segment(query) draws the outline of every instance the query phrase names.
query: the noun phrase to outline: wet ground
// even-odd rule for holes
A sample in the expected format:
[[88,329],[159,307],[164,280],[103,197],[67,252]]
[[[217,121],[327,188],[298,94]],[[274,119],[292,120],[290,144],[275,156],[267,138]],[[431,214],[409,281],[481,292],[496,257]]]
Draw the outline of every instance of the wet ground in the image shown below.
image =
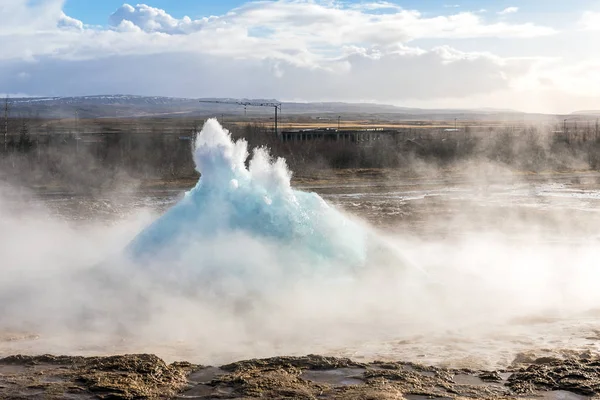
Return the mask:
[[564,354],[559,358],[531,358],[526,354],[520,355],[507,370],[487,371],[446,369],[402,362],[384,362],[358,363],[348,359],[317,356],[287,357],[243,361],[217,367],[208,367],[181,362],[168,365],[154,355],[135,355],[91,358],[40,356],[36,357],[14,356],[0,360],[0,398],[11,399],[267,399],[405,399],[410,400],[433,399],[524,399],[577,400],[590,399],[600,394],[600,358],[588,353]]
[[[217,367],[205,367],[184,363],[168,365],[153,355],[109,358],[37,357],[16,357],[0,360],[0,398],[104,398],[108,399],[161,398],[237,399],[246,398],[365,399],[495,398],[585,399],[600,395],[600,361],[595,354],[600,351],[600,311],[591,307],[575,316],[534,315],[495,325],[491,322],[474,329],[399,331],[373,336],[373,340],[339,344],[324,343],[321,347],[299,348],[295,356],[313,352],[338,358],[281,358],[244,362]],[[297,187],[319,193],[329,202],[365,219],[388,235],[427,241],[432,239],[458,243],[462,238],[493,233],[507,241],[535,243],[567,250],[586,247],[589,256],[600,260],[600,176],[592,173],[544,176],[521,176],[483,182],[467,177],[416,179],[371,179],[304,181]],[[18,213],[25,203],[49,210],[52,216],[75,223],[82,221],[103,221],[110,224],[143,209],[159,214],[178,200],[186,188],[178,188],[89,196],[79,196],[59,191],[8,193],[4,201]],[[0,356],[23,353],[39,354],[47,351],[49,343],[34,334],[6,334],[0,338]],[[190,353],[190,346],[172,347],[144,346],[141,351],[155,352],[169,362],[179,359],[202,363],[204,355]],[[125,353],[140,347],[119,344],[109,350],[83,346],[77,354],[94,355]]]
[[[574,234],[596,240],[600,237],[593,222],[600,222],[600,174],[584,172],[578,173],[527,175],[511,175],[485,179],[453,175],[443,178],[406,178],[385,176],[302,180],[295,185],[298,189],[317,192],[330,203],[364,219],[386,231],[407,232],[412,235],[437,236],[460,235],[475,230],[484,230],[492,227],[507,233],[520,231],[523,224],[534,225],[549,237],[566,239]],[[189,187],[170,187],[165,189],[119,191],[93,196],[82,196],[59,190],[46,190],[42,192],[14,191],[5,195],[13,198],[17,207],[25,201],[30,205],[42,206],[61,219],[79,221],[97,220],[116,221],[138,210],[151,210],[159,214],[178,201]]]

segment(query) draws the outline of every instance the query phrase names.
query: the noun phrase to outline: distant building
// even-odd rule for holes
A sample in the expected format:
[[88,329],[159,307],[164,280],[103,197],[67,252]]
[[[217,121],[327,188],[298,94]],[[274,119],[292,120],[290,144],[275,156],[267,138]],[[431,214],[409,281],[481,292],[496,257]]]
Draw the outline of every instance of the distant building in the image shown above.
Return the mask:
[[396,138],[405,131],[399,130],[393,130],[380,128],[359,130],[339,130],[335,128],[318,128],[316,129],[307,129],[287,130],[281,131],[281,139],[285,142],[299,142],[320,140],[318,141],[337,141],[357,143],[364,142],[370,142],[382,139],[386,137]]

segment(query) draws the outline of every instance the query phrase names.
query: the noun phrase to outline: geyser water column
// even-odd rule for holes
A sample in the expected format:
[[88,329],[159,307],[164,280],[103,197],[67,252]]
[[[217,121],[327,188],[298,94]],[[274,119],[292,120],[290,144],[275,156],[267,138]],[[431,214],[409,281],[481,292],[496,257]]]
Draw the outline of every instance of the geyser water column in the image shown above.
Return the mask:
[[237,273],[249,275],[258,264],[270,264],[270,271],[282,276],[299,270],[318,272],[360,267],[366,263],[368,231],[333,207],[316,194],[294,190],[290,185],[291,175],[283,158],[272,160],[266,148],[255,149],[247,167],[248,152],[246,140],[233,141],[229,132],[220,126],[216,119],[209,119],[195,140],[194,160],[201,177],[196,186],[185,194],[184,198],[138,235],[127,249],[128,255],[136,264],[162,270],[185,269],[185,279],[209,277],[213,280],[221,274],[229,275]]

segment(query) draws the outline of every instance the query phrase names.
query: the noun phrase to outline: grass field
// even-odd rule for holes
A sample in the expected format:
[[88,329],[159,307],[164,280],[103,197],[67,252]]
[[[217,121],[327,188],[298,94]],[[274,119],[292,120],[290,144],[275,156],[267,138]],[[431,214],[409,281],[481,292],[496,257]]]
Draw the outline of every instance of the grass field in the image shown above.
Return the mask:
[[[476,127],[497,127],[507,124],[501,121],[475,121],[471,120],[461,121],[457,121],[455,126],[454,121],[405,121],[399,122],[379,121],[375,122],[367,120],[349,120],[340,122],[339,126],[341,130],[364,129],[420,129],[443,128],[464,128],[465,126]],[[289,121],[283,120],[278,123],[279,130],[298,129],[338,128],[337,121],[318,120],[312,121]],[[261,123],[270,126],[274,125],[273,120],[225,120],[225,125],[231,125],[242,126],[250,123]],[[516,126],[523,123],[520,122],[510,124]]]
[[[30,133],[35,134],[70,133],[134,133],[138,134],[149,133],[181,134],[199,129],[207,117],[160,117],[155,116],[138,118],[116,118],[72,119],[37,120],[33,119],[28,121]],[[523,121],[489,121],[467,120],[435,121],[429,120],[391,121],[372,119],[353,118],[340,121],[339,126],[341,130],[375,129],[440,129],[455,128],[462,129],[466,127],[473,128],[497,128],[503,126],[519,127],[523,125]],[[307,117],[283,117],[278,123],[279,130],[338,128],[338,119],[318,119]],[[252,117],[219,115],[216,118],[227,128],[238,130],[249,124],[256,125],[261,125],[269,129],[274,129],[274,121],[272,117]],[[11,124],[15,126],[11,131],[18,132],[21,122],[16,120]]]

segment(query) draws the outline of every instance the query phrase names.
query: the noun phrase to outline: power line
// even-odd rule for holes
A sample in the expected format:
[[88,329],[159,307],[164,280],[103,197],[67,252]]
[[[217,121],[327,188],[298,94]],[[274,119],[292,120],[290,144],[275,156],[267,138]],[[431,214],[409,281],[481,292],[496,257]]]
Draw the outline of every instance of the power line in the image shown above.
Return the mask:
[[275,116],[275,134],[278,135],[278,115],[282,109],[282,103],[278,102],[271,102],[249,101],[235,101],[213,100],[199,100],[200,103],[225,104],[232,104],[244,106],[245,112],[247,106],[262,107],[270,107],[274,108]]

